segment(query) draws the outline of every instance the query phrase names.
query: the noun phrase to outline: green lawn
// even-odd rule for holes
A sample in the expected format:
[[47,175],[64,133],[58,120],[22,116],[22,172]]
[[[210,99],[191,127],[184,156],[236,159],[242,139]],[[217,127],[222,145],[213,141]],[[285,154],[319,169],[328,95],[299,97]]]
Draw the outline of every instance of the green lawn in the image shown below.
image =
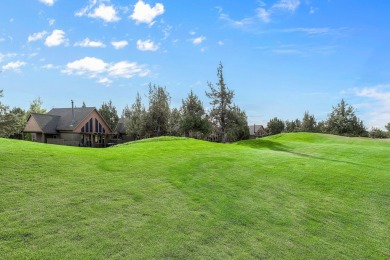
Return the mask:
[[225,145],[189,139],[165,137],[140,141],[106,149],[68,147],[0,139],[0,259],[19,259],[23,258],[46,259],[112,258],[145,259],[157,258],[196,259],[304,258],[309,259],[369,258],[380,259],[390,258],[390,141],[338,137],[329,135],[297,133],[279,135],[266,138]]

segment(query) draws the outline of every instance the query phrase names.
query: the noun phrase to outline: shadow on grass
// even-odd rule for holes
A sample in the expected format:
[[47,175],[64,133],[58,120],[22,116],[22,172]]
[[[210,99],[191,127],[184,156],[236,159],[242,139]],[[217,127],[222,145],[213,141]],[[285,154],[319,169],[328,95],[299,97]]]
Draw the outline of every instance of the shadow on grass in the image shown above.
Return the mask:
[[257,140],[243,141],[238,143],[238,145],[240,145],[248,147],[254,149],[267,149],[275,151],[287,153],[300,157],[331,162],[348,164],[350,165],[367,167],[368,168],[383,170],[390,170],[390,168],[374,166],[373,165],[365,164],[358,163],[345,160],[335,159],[324,157],[316,156],[308,154],[296,152],[291,148],[287,146],[280,143],[268,140],[256,139]]

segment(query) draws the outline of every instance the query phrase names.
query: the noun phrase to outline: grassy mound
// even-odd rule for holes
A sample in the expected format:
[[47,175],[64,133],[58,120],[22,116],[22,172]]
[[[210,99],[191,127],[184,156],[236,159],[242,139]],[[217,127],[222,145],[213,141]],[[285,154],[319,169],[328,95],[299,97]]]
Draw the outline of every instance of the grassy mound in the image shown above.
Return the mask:
[[328,135],[297,133],[288,134],[224,145],[183,138],[159,138],[135,142],[106,149],[68,147],[0,139],[0,258],[180,258],[341,258],[389,258],[390,202],[390,142],[356,138],[346,138]]

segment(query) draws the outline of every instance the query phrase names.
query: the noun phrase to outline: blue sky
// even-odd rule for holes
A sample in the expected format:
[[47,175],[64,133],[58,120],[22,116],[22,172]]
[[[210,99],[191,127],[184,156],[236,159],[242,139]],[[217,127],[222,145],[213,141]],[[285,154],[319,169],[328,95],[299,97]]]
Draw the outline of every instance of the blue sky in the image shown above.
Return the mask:
[[78,107],[84,102],[89,106],[100,107],[103,102],[111,99],[120,114],[125,105],[133,104],[137,91],[143,96],[146,104],[147,86],[149,82],[166,87],[171,96],[171,107],[179,107],[191,89],[200,97],[206,108],[210,107],[204,92],[208,90],[207,82],[217,82],[216,72],[219,62],[223,62],[225,79],[229,87],[235,91],[235,103],[247,112],[249,124],[264,124],[275,116],[284,120],[300,119],[307,110],[319,120],[325,119],[332,108],[343,98],[357,109],[357,113],[369,129],[373,126],[383,128],[390,120],[390,1],[385,0],[369,1],[343,0],[252,0],[234,1],[212,0],[163,0],[159,1],[143,0],[16,0],[0,2],[0,87],[4,91],[2,102],[12,106],[18,106],[26,109],[31,101],[38,96],[43,100],[45,108],[69,107],[72,98]]

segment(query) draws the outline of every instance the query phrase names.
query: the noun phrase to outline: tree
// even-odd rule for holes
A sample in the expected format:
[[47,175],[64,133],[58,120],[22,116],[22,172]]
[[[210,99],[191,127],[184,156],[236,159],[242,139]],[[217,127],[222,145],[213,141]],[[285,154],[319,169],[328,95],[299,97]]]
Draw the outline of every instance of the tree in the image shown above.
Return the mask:
[[340,103],[335,107],[334,106],[332,111],[329,115],[326,123],[327,127],[329,133],[338,135],[357,136],[361,136],[367,133],[363,123],[355,114],[355,110],[352,106],[348,104],[342,99]]
[[[25,122],[24,117],[25,119],[25,112],[23,109],[19,108],[14,108],[10,111],[9,106],[3,105],[0,101],[0,137],[5,137],[7,138],[13,136],[20,135],[20,134],[23,129]],[[3,97],[3,92],[4,91],[0,90],[0,97]]]
[[83,100],[82,107],[82,108],[86,108],[86,105],[84,101]]
[[288,132],[295,132],[300,131],[302,123],[301,122],[299,119],[294,120],[296,121],[292,120],[294,121],[288,121],[288,119],[285,123],[285,131]]
[[267,127],[270,135],[273,135],[281,133],[284,130],[285,126],[284,122],[276,117],[273,118],[267,123]]
[[30,104],[30,107],[28,111],[26,116],[27,116],[31,113],[35,113],[44,114],[47,112],[45,108],[42,108],[43,102],[40,97],[36,97]]
[[150,83],[149,86],[149,108],[147,114],[146,126],[146,130],[150,135],[155,136],[165,135],[168,133],[170,112],[170,106],[169,108],[170,100],[170,96],[165,87],[157,86]]
[[227,129],[227,139],[231,142],[248,139],[250,135],[247,119],[247,117],[245,111],[242,111],[238,106],[234,105],[231,110],[228,111],[228,116],[229,126],[232,126]]
[[387,124],[385,127],[390,134],[390,122],[388,123]]
[[197,134],[198,133],[207,134],[211,130],[210,123],[207,117],[202,103],[199,99],[197,95],[191,90],[188,96],[185,100],[182,100],[182,105],[180,110],[181,112],[181,128],[184,133],[187,137],[191,135],[191,133]]
[[220,62],[217,72],[218,82],[216,83],[217,89],[213,84],[208,82],[209,89],[210,87],[210,92],[206,92],[206,96],[211,99],[212,99],[210,103],[213,107],[211,111],[210,116],[216,121],[217,125],[220,129],[222,136],[222,142],[225,143],[226,139],[227,131],[229,126],[229,122],[228,117],[229,111],[232,107],[232,101],[234,96],[234,92],[228,89],[225,83],[223,75],[223,66]]
[[138,92],[135,100],[130,109],[127,105],[123,112],[123,116],[125,117],[125,121],[126,133],[130,135],[136,140],[144,137],[145,135],[145,128],[146,112],[144,107],[142,103],[141,97]]
[[378,128],[372,128],[370,132],[369,133],[369,137],[374,138],[379,138],[384,139],[389,137],[387,133],[387,132],[384,131]]
[[316,121],[314,115],[310,115],[308,111],[306,111],[302,120],[302,125],[301,123],[300,131],[305,132],[315,132],[316,130]]
[[181,120],[182,120],[180,112],[177,108],[173,108],[170,114],[169,121],[169,127],[168,134],[172,136],[181,136],[182,132],[181,125]]
[[119,119],[116,108],[113,104],[111,100],[108,101],[110,102],[105,103],[104,101],[100,109],[98,110],[100,114],[104,119],[111,129],[115,129],[116,126],[119,120]]

